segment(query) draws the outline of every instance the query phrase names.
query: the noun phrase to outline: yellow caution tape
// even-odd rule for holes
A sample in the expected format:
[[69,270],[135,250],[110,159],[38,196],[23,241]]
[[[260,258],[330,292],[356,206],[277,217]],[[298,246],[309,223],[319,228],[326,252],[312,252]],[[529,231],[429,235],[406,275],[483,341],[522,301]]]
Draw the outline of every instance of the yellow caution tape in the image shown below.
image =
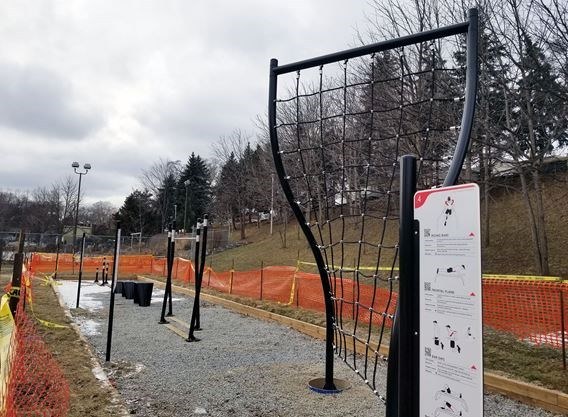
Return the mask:
[[[34,306],[31,288],[31,284],[30,279],[28,274],[22,274],[22,283],[26,288],[26,300],[29,304],[31,311],[32,315],[37,322],[46,327],[53,328],[68,328],[68,326],[44,320],[38,317],[34,310]],[[42,285],[56,285],[55,281],[52,279],[53,274],[48,276],[46,275],[43,279],[35,277],[33,278],[42,280],[45,283]],[[13,287],[12,290],[17,289],[19,293],[20,287]]]
[[[492,279],[513,280],[536,281],[561,282],[568,281],[556,276],[547,276],[525,275],[517,275],[495,274],[482,274],[483,279]],[[342,269],[351,271],[356,269],[359,270],[375,270],[378,268],[365,266],[360,266],[357,268],[350,266],[344,266]],[[381,271],[397,271],[400,269],[397,267],[392,268],[388,267],[379,267],[378,270]],[[298,261],[298,264],[313,266],[317,267],[317,263]]]
[[10,349],[12,335],[15,330],[13,317],[9,307],[9,295],[7,293],[1,297],[0,306],[0,389],[0,409],[2,416],[6,410],[6,390],[8,385],[12,355]]
[[512,280],[535,281],[561,282],[563,281],[560,277],[548,276],[541,276],[519,275],[514,275],[492,274],[482,274],[483,279],[493,279]]
[[[376,270],[383,271],[390,271],[392,270],[397,271],[400,269],[397,267],[381,267],[375,268],[377,267],[363,266],[356,267],[350,266],[343,266],[343,269],[353,270],[357,269],[358,270],[368,270],[372,271]],[[316,266],[317,268],[317,264],[315,263],[300,261],[297,262],[300,264],[312,266]]]

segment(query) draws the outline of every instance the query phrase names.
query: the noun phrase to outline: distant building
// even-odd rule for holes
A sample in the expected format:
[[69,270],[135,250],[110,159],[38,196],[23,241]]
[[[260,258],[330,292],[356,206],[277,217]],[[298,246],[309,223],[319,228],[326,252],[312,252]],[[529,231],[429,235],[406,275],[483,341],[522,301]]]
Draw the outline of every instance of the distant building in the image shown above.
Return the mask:
[[[74,226],[67,226],[67,225],[63,227],[62,239],[64,243],[72,244],[73,236]],[[77,225],[77,239],[81,239],[83,232],[88,236],[92,236],[92,225]]]

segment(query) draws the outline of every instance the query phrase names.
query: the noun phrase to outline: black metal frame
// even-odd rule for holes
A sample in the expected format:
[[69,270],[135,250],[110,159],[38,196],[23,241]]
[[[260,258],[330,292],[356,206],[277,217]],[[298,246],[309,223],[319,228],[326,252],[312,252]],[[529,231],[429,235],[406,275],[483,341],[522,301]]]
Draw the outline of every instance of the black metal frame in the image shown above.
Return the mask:
[[[187,341],[190,342],[199,341],[199,338],[195,337],[194,332],[201,330],[200,321],[200,296],[206,259],[207,236],[208,228],[208,215],[204,215],[202,224],[199,218],[196,229],[196,236],[194,257],[195,273],[195,295],[194,302]],[[202,244],[200,241],[200,235],[202,238]]]
[[[457,144],[449,171],[444,181],[445,186],[456,184],[469,144],[474,115],[477,84],[478,9],[470,9],[466,22],[343,51],[293,63],[279,66],[277,59],[271,59],[270,66],[268,108],[268,123],[274,163],[285,196],[312,250],[320,276],[324,295],[326,312],[326,357],[324,390],[335,390],[333,379],[334,346],[333,341],[335,316],[331,290],[325,263],[314,236],[307,224],[302,210],[294,199],[281,156],[278,138],[276,113],[277,95],[277,80],[280,75],[315,67],[418,43],[460,34],[467,34],[466,78],[464,110]],[[409,405],[402,399],[394,400],[398,397],[397,388],[393,386],[395,379],[408,376],[410,371],[404,367],[407,360],[401,361],[391,354],[389,366],[387,401],[387,416],[402,415],[406,416],[416,415],[417,411],[413,409],[417,405],[410,405],[412,414],[404,414],[401,410],[408,410]],[[402,321],[401,327],[394,329],[391,339],[391,349],[398,347],[402,349],[404,355],[416,356],[417,352],[407,353],[402,342],[415,332],[417,323],[413,323],[414,319],[406,317],[395,317],[395,323]],[[408,222],[404,231],[412,230],[412,205],[408,213],[401,213],[401,222]],[[411,249],[408,254],[401,254],[400,265],[411,263],[413,255]],[[415,314],[416,305],[407,306],[410,313]],[[404,193],[413,191],[408,189],[405,191],[401,190],[401,200]],[[400,373],[398,367],[398,362],[403,366]],[[416,387],[409,393],[417,394]],[[409,239],[403,235],[401,229],[401,239]],[[400,334],[400,342],[395,335]],[[401,395],[409,396],[406,391]],[[408,366],[416,366],[412,362]]]
[[107,340],[105,356],[105,361],[109,362],[111,357],[112,337],[114,315],[115,293],[115,288],[118,277],[118,273],[120,250],[121,226],[120,222],[117,222],[116,228],[115,243],[113,258],[113,267],[110,290],[110,301],[108,321],[107,332]]

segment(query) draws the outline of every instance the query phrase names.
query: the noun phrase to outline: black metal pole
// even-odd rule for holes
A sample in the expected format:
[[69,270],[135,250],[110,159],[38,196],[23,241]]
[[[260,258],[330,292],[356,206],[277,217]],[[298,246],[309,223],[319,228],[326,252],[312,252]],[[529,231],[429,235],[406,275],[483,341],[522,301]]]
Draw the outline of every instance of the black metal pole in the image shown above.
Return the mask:
[[160,319],[159,324],[165,324],[169,323],[165,318],[166,309],[168,298],[169,283],[171,279],[172,266],[170,262],[171,256],[171,247],[172,231],[170,226],[170,230],[168,231],[167,240],[166,264],[167,270],[166,279],[166,283],[164,291],[164,296],[162,306]]
[[201,330],[200,321],[200,312],[199,303],[201,290],[202,286],[204,269],[205,268],[206,256],[207,241],[208,233],[208,215],[204,215],[203,226],[202,238],[201,249],[200,266],[199,271],[199,280],[198,285],[196,289],[196,302],[198,306],[197,313],[196,321],[195,330]]
[[[171,241],[170,246],[170,268],[169,277],[167,282],[168,302],[168,311],[167,316],[173,316],[172,303],[172,276],[175,257],[175,244],[176,224],[176,220],[174,219],[171,233],[172,233]],[[176,277],[177,275],[177,269],[176,271]]]
[[57,279],[58,267],[59,258],[60,250],[61,236],[59,235],[57,235],[56,242],[57,243],[56,248],[56,257],[55,264],[54,279]]
[[76,308],[79,308],[80,296],[81,285],[82,279],[83,259],[84,253],[86,234],[84,232],[82,235],[81,247],[80,256],[80,261],[78,279],[77,293]]
[[12,315],[16,320],[16,314],[18,303],[20,298],[21,290],[21,277],[23,269],[23,264],[24,256],[23,249],[24,251],[25,234],[23,230],[20,230],[18,252],[14,254],[14,259],[12,279],[11,283],[12,289],[10,295],[9,303],[9,307],[12,313]]
[[417,315],[419,303],[418,298],[418,282],[416,272],[416,257],[414,231],[414,216],[413,201],[416,190],[416,157],[412,155],[406,155],[401,158],[400,174],[400,192],[399,267],[400,272],[398,306],[400,328],[399,339],[399,355],[398,374],[399,378],[398,401],[399,415],[406,417],[418,417],[419,395],[419,359],[418,355],[419,335]]
[[83,173],[78,173],[76,172],[79,176],[78,188],[75,215],[74,229],[73,233],[72,252],[72,273],[73,275],[75,270],[74,261],[75,249],[77,232],[78,222],[78,213],[80,200],[81,182],[82,177]]
[[112,334],[114,314],[115,288],[118,275],[118,270],[120,250],[120,245],[121,231],[120,222],[117,222],[117,225],[114,251],[113,262],[113,266],[111,283],[110,292],[110,301],[109,316],[107,336],[106,357],[105,356],[107,362],[110,361],[111,351],[112,338]]
[[2,270],[3,253],[4,245],[3,241],[0,241],[0,275]]
[[94,283],[97,283],[98,285],[98,277],[99,273],[99,269],[97,266],[96,271]]
[[270,65],[269,92],[268,103],[268,120],[272,153],[276,171],[284,194],[291,207],[294,214],[308,242],[317,265],[322,287],[324,297],[326,316],[325,369],[325,375],[324,390],[336,390],[333,376],[334,370],[334,335],[335,317],[333,296],[325,261],[314,237],[309,227],[306,223],[305,217],[292,192],[283,164],[278,141],[276,111],[278,61],[271,58]]
[[195,279],[195,295],[191,318],[190,322],[190,326],[187,341],[190,342],[199,341],[200,339],[196,338],[194,334],[196,322],[196,318],[199,313],[199,304],[197,298],[197,293],[199,277],[199,257],[200,239],[201,223],[201,219],[198,219],[196,229],[195,244],[194,257]]
[[475,110],[475,106],[477,90],[478,72],[478,10],[475,8],[471,8],[468,13],[467,51],[466,60],[466,74],[465,97],[464,110],[461,123],[460,132],[450,167],[443,184],[445,186],[455,185],[461,171],[469,145]]

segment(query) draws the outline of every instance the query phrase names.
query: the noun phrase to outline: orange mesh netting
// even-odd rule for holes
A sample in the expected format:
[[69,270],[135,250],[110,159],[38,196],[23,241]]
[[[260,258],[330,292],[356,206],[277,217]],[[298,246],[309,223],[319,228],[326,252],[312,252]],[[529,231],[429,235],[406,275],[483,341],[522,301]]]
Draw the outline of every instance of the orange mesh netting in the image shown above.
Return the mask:
[[[564,331],[564,340],[568,343],[567,321],[568,317],[568,282],[554,281],[485,279],[483,283],[483,316],[484,324],[495,329],[512,333],[520,339],[539,345],[545,344],[560,349],[562,345],[562,335]],[[564,314],[564,321],[561,319]]]
[[[563,334],[568,341],[568,282],[559,280],[527,279],[491,279],[483,279],[483,310],[484,324],[498,330],[513,334],[520,339],[536,344],[544,344],[557,348],[561,347]],[[319,274],[304,272],[293,266],[269,266],[262,269],[243,271],[229,271],[219,272],[207,267],[203,278],[203,286],[230,294],[277,302],[315,311],[324,311],[324,303]],[[378,312],[385,311],[394,315],[398,294],[390,296],[387,288],[374,289],[373,285],[360,283],[358,294],[356,282],[350,279],[344,278],[331,285],[337,285],[337,297],[352,303],[337,303],[345,318],[352,318],[359,304],[370,306],[374,310],[373,321],[382,319]],[[155,258],[149,255],[137,256],[128,255],[121,258],[119,267],[122,272],[167,276],[165,258]],[[188,260],[176,257],[173,268],[173,280],[187,284],[195,281],[193,263]],[[34,254],[30,260],[34,271],[53,272],[55,265],[55,254]],[[72,259],[70,255],[59,255],[59,270],[70,270]],[[94,270],[93,265],[102,265],[102,257],[85,258],[85,264]],[[370,312],[366,309],[359,309],[359,321],[369,323]],[[387,326],[392,325],[391,321],[387,319]]]
[[38,416],[61,417],[66,416],[69,408],[69,387],[66,379],[37,330],[35,321],[25,310],[23,300],[25,296],[31,296],[31,290],[28,273],[24,273],[23,281],[27,281],[28,285],[22,285],[21,293],[15,320],[15,330],[12,334],[9,356],[11,358],[9,370],[9,375],[6,379],[4,389],[5,397],[3,401],[5,407],[1,415],[7,417],[33,417]]

